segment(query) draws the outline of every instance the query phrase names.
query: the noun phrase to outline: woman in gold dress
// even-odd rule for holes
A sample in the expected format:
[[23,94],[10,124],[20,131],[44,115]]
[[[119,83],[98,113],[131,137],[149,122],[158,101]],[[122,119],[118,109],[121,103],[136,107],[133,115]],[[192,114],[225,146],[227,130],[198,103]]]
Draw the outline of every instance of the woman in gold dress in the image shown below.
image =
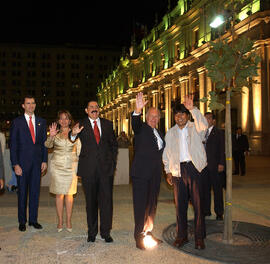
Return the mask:
[[63,110],[58,112],[58,123],[61,129],[57,129],[57,123],[53,123],[49,128],[50,130],[50,134],[45,143],[46,148],[53,148],[53,152],[52,157],[50,163],[50,192],[56,195],[56,208],[58,220],[57,231],[60,232],[63,230],[63,216],[64,202],[65,200],[66,214],[66,229],[68,232],[72,232],[72,226],[71,221],[73,202],[73,196],[77,191],[77,174],[78,157],[80,152],[81,146],[80,140],[78,139],[73,143],[68,139],[68,135],[72,121],[71,115],[67,110]]

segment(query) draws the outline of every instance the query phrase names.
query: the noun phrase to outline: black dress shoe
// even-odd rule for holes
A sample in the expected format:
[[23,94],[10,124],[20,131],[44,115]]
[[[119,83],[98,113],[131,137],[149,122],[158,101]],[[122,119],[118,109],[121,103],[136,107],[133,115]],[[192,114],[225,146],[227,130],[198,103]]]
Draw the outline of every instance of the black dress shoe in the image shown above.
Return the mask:
[[146,235],[152,236],[153,241],[154,239],[158,245],[159,244],[163,243],[163,241],[155,237],[152,233],[152,232],[148,231],[146,234]]
[[30,223],[29,221],[29,226],[32,226],[36,229],[42,229],[43,228],[40,224],[36,222],[37,223]]
[[146,248],[143,241],[143,238],[138,238],[136,241],[136,246],[137,248],[142,250],[146,250]]
[[26,231],[26,225],[24,224],[19,224],[19,231],[23,232]]
[[216,220],[221,221],[223,220],[223,215],[217,215],[216,218]]
[[174,241],[173,245],[176,247],[180,248],[184,246],[185,244],[189,242],[187,238],[187,237],[183,238],[178,238]]
[[195,249],[199,249],[200,250],[205,249],[205,247],[204,240],[202,239],[198,239],[196,240],[195,241]]
[[239,175],[239,172],[233,172],[232,176],[233,175]]
[[101,238],[105,240],[106,243],[112,243],[114,241],[112,237],[109,235],[105,236],[101,236]]
[[94,236],[88,236],[87,241],[88,242],[95,242],[96,237]]

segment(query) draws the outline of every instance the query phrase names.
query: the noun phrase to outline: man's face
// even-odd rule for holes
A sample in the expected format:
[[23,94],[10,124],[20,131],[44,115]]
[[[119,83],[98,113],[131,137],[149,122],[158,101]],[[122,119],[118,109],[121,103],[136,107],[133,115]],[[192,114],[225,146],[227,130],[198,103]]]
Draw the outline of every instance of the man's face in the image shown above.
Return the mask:
[[182,113],[180,112],[174,115],[176,124],[182,129],[183,128],[184,128],[187,123],[189,119],[189,115],[186,113]]
[[22,103],[22,108],[24,109],[26,114],[31,115],[33,115],[36,107],[35,99],[33,98],[25,98],[25,100],[23,104]]
[[153,128],[156,128],[158,124],[160,117],[159,113],[157,109],[150,109],[147,114],[146,119],[147,124]]
[[208,126],[209,128],[214,125],[214,120],[212,114],[206,114],[205,117],[208,123]]
[[99,107],[97,103],[98,102],[92,101],[91,100],[88,104],[87,108],[85,110],[86,114],[87,112],[88,117],[89,117],[94,120],[98,118],[99,116]]
[[237,132],[238,135],[241,135],[242,133],[242,129],[240,128],[238,128],[236,132]]

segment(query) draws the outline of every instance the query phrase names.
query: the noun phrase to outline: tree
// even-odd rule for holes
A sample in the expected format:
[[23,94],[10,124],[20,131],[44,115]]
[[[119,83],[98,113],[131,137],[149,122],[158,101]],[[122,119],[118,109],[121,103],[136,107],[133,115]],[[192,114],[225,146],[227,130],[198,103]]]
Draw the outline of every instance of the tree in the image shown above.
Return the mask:
[[223,239],[225,243],[232,244],[233,240],[232,233],[232,148],[231,125],[231,97],[243,92],[241,88],[246,87],[251,88],[252,84],[257,82],[251,78],[257,76],[258,64],[260,62],[260,58],[253,49],[254,41],[245,36],[237,36],[235,30],[236,16],[244,5],[246,5],[246,1],[238,0],[230,0],[225,2],[217,0],[216,2],[226,10],[227,14],[230,14],[228,21],[231,40],[219,38],[217,41],[212,41],[209,43],[210,49],[205,66],[208,71],[208,75],[214,84],[214,89],[209,93],[208,97],[202,98],[201,101],[205,102],[209,102],[209,108],[212,110],[221,110],[225,108],[225,139],[226,161],[226,187],[225,215],[224,222],[224,230]]

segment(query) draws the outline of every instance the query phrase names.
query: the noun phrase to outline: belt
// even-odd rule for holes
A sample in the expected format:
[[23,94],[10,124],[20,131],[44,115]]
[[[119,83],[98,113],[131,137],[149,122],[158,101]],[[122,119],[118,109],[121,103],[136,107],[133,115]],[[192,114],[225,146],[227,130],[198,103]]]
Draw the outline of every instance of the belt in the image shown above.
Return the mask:
[[180,165],[185,165],[191,162],[192,161],[183,161],[185,162],[180,162]]

